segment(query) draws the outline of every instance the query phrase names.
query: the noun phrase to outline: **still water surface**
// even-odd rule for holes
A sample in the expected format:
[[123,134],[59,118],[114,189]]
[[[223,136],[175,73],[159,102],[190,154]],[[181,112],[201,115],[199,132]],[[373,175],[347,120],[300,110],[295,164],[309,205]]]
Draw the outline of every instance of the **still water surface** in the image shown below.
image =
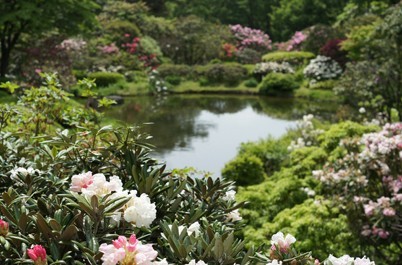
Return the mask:
[[326,104],[320,104],[316,105],[310,102],[295,101],[291,99],[284,99],[249,96],[237,96],[176,95],[163,97],[141,97],[127,98],[122,106],[114,107],[105,114],[130,124],[136,124],[153,123],[149,125],[143,125],[142,129],[154,137],[150,142],[156,146],[153,156],[167,163],[169,169],[175,168],[194,167],[200,170],[211,172],[217,178],[225,164],[236,156],[238,147],[242,142],[253,141],[265,138],[269,135],[276,137],[283,135],[288,128],[295,127],[297,119],[301,118],[304,114],[320,112],[322,116],[331,116],[332,108]]

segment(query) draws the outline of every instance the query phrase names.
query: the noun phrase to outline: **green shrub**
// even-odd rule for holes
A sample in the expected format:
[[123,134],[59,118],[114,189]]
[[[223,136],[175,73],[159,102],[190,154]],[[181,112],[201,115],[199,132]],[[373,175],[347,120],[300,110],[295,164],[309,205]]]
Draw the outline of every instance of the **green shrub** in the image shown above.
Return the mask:
[[72,72],[74,76],[77,80],[80,80],[86,77],[87,77],[87,72],[84,70],[73,70]]
[[222,171],[222,176],[227,179],[235,181],[237,185],[242,186],[257,184],[263,181],[265,175],[262,161],[258,157],[251,155],[252,156],[246,155],[242,156],[239,156],[225,165],[224,169]]
[[202,76],[199,80],[200,87],[201,86],[206,86],[210,85],[210,83],[207,78],[203,77]]
[[298,88],[299,87],[299,83],[295,80],[295,75],[291,74],[273,73],[271,73],[264,77],[264,78],[261,83],[260,82],[259,89],[260,93],[265,94],[275,94],[283,92],[290,92]]
[[349,121],[345,122],[339,123],[329,127],[331,128],[317,138],[320,143],[320,146],[328,152],[333,151],[338,146],[341,139],[349,138],[351,137],[360,136],[366,133],[373,132],[379,129],[375,126],[366,126],[354,122]]
[[290,154],[290,165],[292,166],[292,170],[299,178],[303,178],[311,176],[311,171],[321,169],[323,164],[325,164],[326,160],[328,156],[326,152],[322,148],[314,146],[309,147],[304,147],[296,149]]
[[224,84],[230,86],[235,86],[237,85],[246,78],[248,73],[247,69],[240,64],[236,63],[227,63],[223,64],[211,64],[200,67],[198,67],[197,72],[199,76],[204,77],[208,80],[209,84]]
[[265,171],[269,175],[278,170],[279,170],[282,163],[286,158],[288,154],[287,148],[289,144],[289,142],[283,139],[277,139],[270,137],[269,138],[255,142],[242,143],[239,150],[238,155],[252,155],[258,157],[263,163]]
[[152,38],[148,36],[146,36],[140,38],[140,48],[143,54],[153,54],[157,56],[157,57],[161,57],[162,56],[162,52],[157,42]]
[[175,85],[176,86],[180,84],[181,83],[181,79],[180,76],[172,75],[174,76],[167,76],[165,79],[165,81],[172,85]]
[[309,88],[311,89],[318,90],[331,90],[331,92],[336,85],[337,81],[335,80],[330,79],[328,80],[322,81],[311,84]]
[[271,177],[269,178],[261,184],[245,187],[240,187],[236,198],[241,201],[245,201],[249,202],[245,208],[241,213],[244,219],[248,221],[248,225],[257,228],[262,226],[266,222],[271,222],[278,213],[287,208],[291,208],[307,199],[307,193],[301,189],[304,186],[301,180],[297,178],[291,170],[286,169],[276,173]]
[[158,71],[161,77],[165,78],[169,76],[178,76],[185,79],[189,79],[192,77],[193,73],[193,68],[187,65],[181,64],[163,64],[158,67]]
[[[308,199],[303,203],[281,211],[272,221],[268,221],[264,223],[261,229],[255,229],[252,234],[246,228],[245,238],[250,245],[267,241],[277,231],[281,231],[295,235],[297,235],[297,246],[302,252],[312,250],[315,257],[321,260],[325,259],[331,253],[336,256],[340,256],[346,253],[352,255],[358,255],[359,248],[359,244],[355,237],[349,230],[346,216],[340,213],[339,209],[333,207],[329,201],[321,200],[316,202],[312,199]],[[256,234],[261,236],[254,239]]]
[[280,63],[282,62],[286,62],[290,64],[295,65],[308,64],[309,60],[315,58],[315,56],[313,53],[300,51],[293,51],[289,52],[285,51],[275,51],[277,52],[272,52],[267,54],[262,57],[263,62],[276,62]]
[[[130,41],[132,38],[137,37],[141,34],[139,29],[135,24],[128,21],[119,20],[115,20],[107,23],[105,28],[106,32],[110,38],[111,41],[115,41],[119,43],[121,43],[125,41]],[[130,34],[131,39],[127,39],[127,38],[123,36],[126,34]]]
[[93,79],[95,79],[95,82],[98,87],[104,87],[108,86],[112,84],[118,83],[119,81],[123,81],[125,80],[124,76],[118,73],[102,72],[93,72],[95,73],[90,73],[88,76],[88,78]]
[[247,79],[244,83],[245,86],[251,88],[257,87],[259,83],[255,78],[249,78],[251,79]]

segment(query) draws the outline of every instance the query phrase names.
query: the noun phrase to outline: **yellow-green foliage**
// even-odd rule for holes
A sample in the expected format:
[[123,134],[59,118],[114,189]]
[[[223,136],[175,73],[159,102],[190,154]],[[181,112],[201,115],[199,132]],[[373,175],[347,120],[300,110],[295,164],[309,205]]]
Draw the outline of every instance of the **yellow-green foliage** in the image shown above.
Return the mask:
[[300,178],[304,178],[310,176],[312,171],[315,170],[320,169],[322,165],[326,162],[327,157],[327,153],[323,149],[319,147],[311,146],[313,147],[305,147],[298,149],[294,150],[290,155],[290,165],[292,165],[292,169],[295,174]]
[[[256,233],[251,230],[245,230],[246,238],[250,238],[252,243],[256,244],[268,242],[272,235],[280,231],[291,234],[296,236],[297,240],[296,245],[301,252],[312,251],[313,256],[321,260],[325,259],[330,253],[336,256],[340,256],[346,253],[353,255],[354,250],[358,244],[355,236],[350,233],[347,222],[347,217],[340,213],[339,209],[335,207],[328,201],[320,199],[317,200],[309,199],[303,203],[282,211],[270,222],[265,222],[260,230]],[[257,233],[258,235],[254,240],[253,237]]]
[[373,132],[379,129],[375,126],[368,126],[349,121],[333,125],[330,129],[318,137],[318,141],[319,141],[322,148],[327,151],[331,151],[335,149],[339,144],[340,140],[349,137],[360,136],[366,133]]
[[239,201],[248,201],[249,203],[241,212],[244,219],[248,221],[248,225],[256,228],[261,227],[264,223],[272,221],[277,214],[286,208],[290,208],[297,204],[302,203],[307,198],[307,194],[300,189],[303,185],[302,181],[296,177],[290,169],[285,169],[276,173],[272,177],[260,184],[243,188],[239,188],[237,199]]
[[244,156],[239,156],[225,165],[224,169],[222,171],[222,176],[227,179],[235,181],[237,185],[242,186],[257,184],[263,181],[265,176],[263,165],[262,161],[258,157],[251,155],[242,155]]
[[283,51],[275,51],[277,52],[272,52],[264,55],[261,59],[265,62],[287,62],[291,64],[306,64],[310,61],[309,60],[314,58],[315,56],[314,54],[310,52],[296,51],[289,51],[291,52]]

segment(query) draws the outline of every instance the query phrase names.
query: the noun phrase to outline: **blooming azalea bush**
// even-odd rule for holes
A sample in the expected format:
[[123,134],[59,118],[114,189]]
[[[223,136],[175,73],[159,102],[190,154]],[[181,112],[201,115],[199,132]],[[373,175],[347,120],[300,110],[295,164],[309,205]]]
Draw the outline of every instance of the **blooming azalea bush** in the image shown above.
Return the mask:
[[244,27],[238,24],[239,25],[234,25],[230,26],[230,30],[238,42],[237,47],[238,49],[242,49],[249,48],[264,52],[272,49],[271,42],[272,42],[267,34],[260,30],[254,29],[248,27]]
[[315,59],[311,60],[309,64],[307,66],[303,71],[304,74],[306,78],[310,79],[310,82],[313,83],[320,81],[331,79],[335,79],[339,77],[342,73],[342,69],[337,62],[328,57],[319,55]]
[[[362,238],[376,246],[398,244],[401,237],[400,222],[400,213],[402,209],[402,173],[400,165],[402,164],[402,123],[385,124],[380,132],[366,134],[359,138],[342,140],[341,144],[346,151],[343,157],[325,165],[323,170],[314,171],[314,176],[320,180],[341,204],[345,205],[345,210]],[[400,255],[392,256],[388,259],[400,258]]]
[[294,70],[289,63],[285,62],[281,63],[273,62],[262,62],[264,63],[259,63],[255,65],[255,67],[253,71],[254,74],[259,76],[262,77],[272,72],[277,73],[294,73]]

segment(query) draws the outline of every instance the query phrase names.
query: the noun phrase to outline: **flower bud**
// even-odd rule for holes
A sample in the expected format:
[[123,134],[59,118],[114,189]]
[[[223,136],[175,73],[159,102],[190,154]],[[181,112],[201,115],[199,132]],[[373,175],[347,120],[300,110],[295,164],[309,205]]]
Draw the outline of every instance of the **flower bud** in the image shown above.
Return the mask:
[[28,248],[27,253],[30,259],[33,260],[35,265],[47,265],[46,253],[46,249],[43,246],[39,245],[34,245],[29,249]]
[[9,230],[9,223],[8,223],[5,221],[1,219],[0,220],[0,236],[6,236],[8,234]]

